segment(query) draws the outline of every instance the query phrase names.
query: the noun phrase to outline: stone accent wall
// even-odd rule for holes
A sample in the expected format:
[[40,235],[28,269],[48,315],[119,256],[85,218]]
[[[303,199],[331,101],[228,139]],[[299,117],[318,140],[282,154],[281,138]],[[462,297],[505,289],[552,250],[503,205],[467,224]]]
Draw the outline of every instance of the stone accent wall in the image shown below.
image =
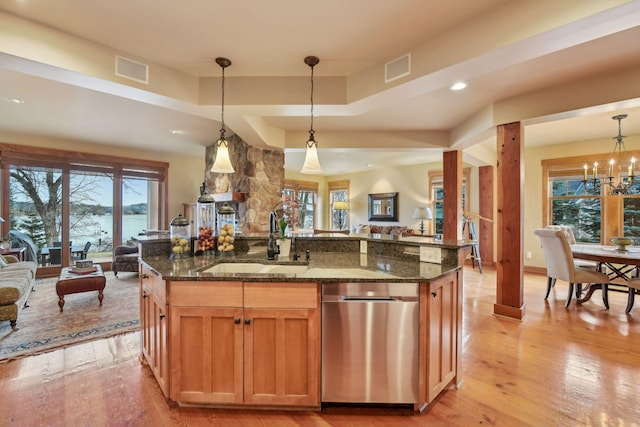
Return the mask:
[[210,172],[217,150],[216,143],[206,148],[205,174],[205,185],[206,191],[215,197],[215,193],[240,192],[245,194],[245,201],[237,203],[236,207],[239,217],[239,226],[244,234],[269,232],[269,212],[280,202],[284,185],[284,152],[275,150],[264,150],[249,145],[236,135],[228,137],[231,162],[235,170],[235,174],[222,174]]

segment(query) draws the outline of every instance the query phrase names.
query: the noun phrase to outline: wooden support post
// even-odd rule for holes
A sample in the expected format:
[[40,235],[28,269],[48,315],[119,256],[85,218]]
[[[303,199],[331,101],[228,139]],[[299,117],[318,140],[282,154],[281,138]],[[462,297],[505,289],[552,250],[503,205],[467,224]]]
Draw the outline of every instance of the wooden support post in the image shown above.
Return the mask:
[[[493,220],[494,216],[494,166],[491,165],[479,167],[479,181],[478,185],[479,191],[479,216]],[[486,220],[479,220],[479,247],[480,251],[483,255],[483,266],[495,267],[494,246],[494,223]]]
[[443,238],[457,240],[462,239],[462,192],[463,178],[462,155],[462,151],[450,151],[443,153],[443,190],[445,195],[443,203],[444,218],[443,221]]
[[525,308],[523,300],[523,213],[524,199],[523,190],[524,172],[522,126],[520,122],[516,122],[497,126],[497,152],[498,156],[497,175],[497,184],[498,190],[497,205],[498,245],[496,302],[493,313],[522,320],[525,314]]

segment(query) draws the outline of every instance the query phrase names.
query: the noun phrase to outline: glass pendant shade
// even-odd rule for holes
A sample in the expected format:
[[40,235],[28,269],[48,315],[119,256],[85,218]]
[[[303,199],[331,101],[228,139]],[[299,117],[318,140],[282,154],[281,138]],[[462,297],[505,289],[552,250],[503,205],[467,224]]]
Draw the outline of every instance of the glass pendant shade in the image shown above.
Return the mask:
[[234,173],[235,171],[232,165],[230,160],[230,156],[228,146],[228,141],[222,136],[217,142],[217,150],[215,159],[213,165],[210,170],[211,172],[220,173]]
[[323,174],[318,155],[317,144],[312,134],[307,144],[307,145],[304,163],[300,173],[307,174]]

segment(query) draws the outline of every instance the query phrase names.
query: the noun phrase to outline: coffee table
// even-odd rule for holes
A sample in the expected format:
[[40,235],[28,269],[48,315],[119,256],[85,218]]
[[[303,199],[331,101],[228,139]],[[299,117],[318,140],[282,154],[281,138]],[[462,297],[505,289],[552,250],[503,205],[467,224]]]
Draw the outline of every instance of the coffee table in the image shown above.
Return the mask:
[[56,292],[59,297],[58,304],[60,308],[60,312],[63,312],[63,308],[65,303],[64,296],[70,294],[93,291],[98,291],[98,299],[101,307],[104,296],[103,293],[106,283],[106,278],[100,265],[95,264],[96,271],[91,273],[79,274],[72,271],[73,267],[66,267],[62,269],[58,280],[56,284]]

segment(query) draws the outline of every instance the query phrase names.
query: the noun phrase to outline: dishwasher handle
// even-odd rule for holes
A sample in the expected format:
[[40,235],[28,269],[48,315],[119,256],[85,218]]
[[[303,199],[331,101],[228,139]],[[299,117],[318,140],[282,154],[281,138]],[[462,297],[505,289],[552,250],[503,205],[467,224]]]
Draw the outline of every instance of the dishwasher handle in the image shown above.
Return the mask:
[[343,301],[351,301],[349,300],[358,301],[395,301],[398,299],[397,298],[389,296],[382,296],[378,297],[374,296],[346,296],[342,295],[344,296],[340,296],[340,300]]
[[[339,301],[347,302],[351,301],[358,302],[366,301],[379,302],[412,302],[419,301],[417,297],[388,296],[347,296],[343,295],[338,298]],[[327,299],[324,300],[327,301]]]

